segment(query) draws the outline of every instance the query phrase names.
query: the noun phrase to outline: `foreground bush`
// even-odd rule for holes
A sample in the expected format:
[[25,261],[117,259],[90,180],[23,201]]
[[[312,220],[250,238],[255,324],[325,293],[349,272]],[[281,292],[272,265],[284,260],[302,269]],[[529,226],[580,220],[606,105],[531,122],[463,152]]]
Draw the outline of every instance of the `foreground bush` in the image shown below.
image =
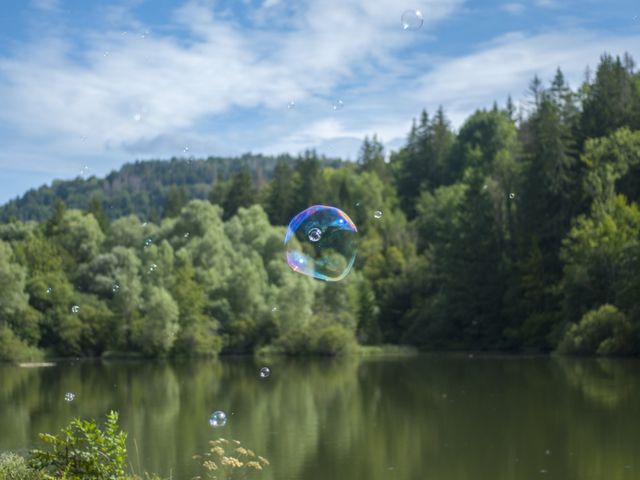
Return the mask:
[[31,468],[24,457],[13,453],[2,453],[0,456],[0,480],[39,480],[44,478],[41,473]]
[[562,353],[584,355],[592,354],[605,355],[623,355],[631,353],[632,349],[631,338],[632,327],[625,314],[619,311],[614,305],[604,305],[596,309],[586,313],[578,323],[571,326],[560,343],[558,351]]
[[201,467],[203,472],[203,476],[197,476],[192,480],[212,479],[225,479],[244,478],[253,473],[261,471],[269,464],[268,460],[261,456],[255,454],[252,450],[242,447],[241,442],[237,440],[229,440],[222,438],[209,442],[210,450],[202,455],[197,455],[193,458],[201,462]]
[[49,450],[35,450],[31,452],[31,465],[34,469],[43,471],[50,475],[42,478],[62,478],[68,480],[94,479],[99,480],[118,480],[124,478],[124,468],[127,454],[126,449],[126,433],[120,431],[118,423],[118,414],[112,411],[107,415],[107,419],[103,430],[99,428],[93,420],[89,421],[75,419],[57,435],[47,434],[40,434],[40,438],[49,446]]

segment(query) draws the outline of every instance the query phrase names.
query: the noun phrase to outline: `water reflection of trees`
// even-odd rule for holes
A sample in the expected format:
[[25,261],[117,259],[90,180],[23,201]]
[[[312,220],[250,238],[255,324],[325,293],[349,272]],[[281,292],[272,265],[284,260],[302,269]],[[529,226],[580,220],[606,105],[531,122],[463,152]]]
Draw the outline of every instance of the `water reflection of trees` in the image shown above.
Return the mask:
[[[140,462],[147,470],[188,479],[198,468],[191,455],[206,450],[208,440],[218,436],[237,438],[272,462],[261,478],[318,480],[329,478],[364,478],[371,480],[410,478],[450,480],[460,478],[525,480],[546,469],[553,478],[622,478],[638,453],[640,435],[634,423],[640,416],[635,402],[640,382],[633,374],[637,363],[597,360],[590,361],[452,356],[423,356],[412,359],[274,359],[269,362],[273,372],[269,379],[259,379],[260,362],[247,358],[169,363],[129,362],[64,364],[48,369],[27,370],[11,367],[1,369],[0,420],[3,428],[0,449],[30,447],[38,431],[55,431],[73,416],[100,418],[110,409],[121,410],[123,426],[128,432],[131,461],[135,467],[139,460],[132,442],[137,442]],[[230,419],[226,427],[213,431],[206,421],[213,410],[224,410]],[[67,390],[77,394],[72,404],[62,400]]]

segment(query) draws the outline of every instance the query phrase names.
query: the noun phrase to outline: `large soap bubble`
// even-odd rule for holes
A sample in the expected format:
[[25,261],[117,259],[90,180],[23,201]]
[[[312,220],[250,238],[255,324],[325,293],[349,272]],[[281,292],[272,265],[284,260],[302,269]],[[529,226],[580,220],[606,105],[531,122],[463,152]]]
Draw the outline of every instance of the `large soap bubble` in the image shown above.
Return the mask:
[[286,258],[289,265],[294,271],[325,281],[337,281],[343,279],[350,271],[355,261],[357,248],[357,228],[353,222],[346,213],[339,209],[331,206],[315,205],[297,214],[291,221],[288,226],[284,241],[286,248]]

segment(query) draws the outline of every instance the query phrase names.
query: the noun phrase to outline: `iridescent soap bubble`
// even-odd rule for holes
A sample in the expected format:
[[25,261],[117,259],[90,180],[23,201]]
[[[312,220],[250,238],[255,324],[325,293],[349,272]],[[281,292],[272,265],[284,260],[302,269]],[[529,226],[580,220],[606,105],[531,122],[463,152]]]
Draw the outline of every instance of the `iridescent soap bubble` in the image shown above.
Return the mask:
[[509,199],[513,200],[514,198],[515,200],[516,194],[513,192],[511,192],[509,195]]
[[120,288],[120,285],[117,283],[115,283],[112,288],[112,292],[115,293],[119,292]]
[[66,392],[64,396],[65,401],[70,402],[72,402],[75,398],[75,394],[71,392]]
[[326,281],[338,281],[345,277],[351,269],[355,261],[357,249],[357,228],[353,222],[346,213],[339,209],[331,206],[315,205],[297,214],[291,221],[288,226],[284,241],[286,248],[286,258],[290,267],[296,272]]
[[227,415],[222,411],[215,411],[209,418],[209,423],[211,427],[220,427],[224,426],[227,422]]
[[383,214],[382,211],[378,210],[373,213],[374,218],[379,219],[381,218]]
[[333,104],[332,107],[333,111],[335,111],[342,110],[344,107],[344,103],[341,99],[337,99]]
[[150,274],[154,273],[157,269],[157,265],[154,263],[150,265],[148,269],[148,274]]
[[183,236],[183,238],[188,239],[190,237],[190,233],[188,232],[186,232]]
[[418,10],[407,10],[402,13],[401,18],[401,22],[403,30],[417,30],[422,27],[424,19],[422,13]]
[[53,288],[52,287],[48,287],[46,291],[46,292],[49,296],[53,291]]
[[151,246],[153,242],[153,239],[149,237],[144,240],[144,244],[145,248]]
[[75,314],[79,313],[80,309],[79,305],[73,305],[71,308],[71,312]]
[[270,368],[265,366],[261,368],[259,374],[261,378],[266,378],[270,376],[271,372]]
[[287,104],[287,108],[290,110],[295,108],[296,106],[296,105],[295,101],[291,101]]

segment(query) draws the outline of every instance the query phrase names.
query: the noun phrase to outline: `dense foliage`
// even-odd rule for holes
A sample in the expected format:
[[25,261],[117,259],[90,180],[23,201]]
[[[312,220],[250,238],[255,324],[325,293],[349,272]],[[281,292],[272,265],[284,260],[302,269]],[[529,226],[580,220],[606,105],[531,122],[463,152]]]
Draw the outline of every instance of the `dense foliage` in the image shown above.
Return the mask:
[[[56,180],[51,185],[29,190],[26,194],[9,202],[0,208],[0,221],[8,221],[13,218],[20,220],[47,220],[53,211],[56,200],[62,200],[70,208],[86,209],[112,220],[128,214],[135,214],[142,218],[157,222],[163,215],[175,216],[188,199],[206,199],[212,192],[212,185],[216,184],[216,189],[224,189],[231,177],[244,169],[250,171],[253,182],[261,186],[271,178],[278,162],[293,163],[295,159],[286,155],[275,157],[246,154],[238,158],[209,157],[205,161],[192,158],[173,158],[169,161],[140,161],[123,166],[120,170],[112,172],[103,179],[90,175],[90,171],[83,169],[75,180],[68,181]],[[321,158],[322,166],[337,167],[342,163],[338,160]]]
[[[82,188],[98,179],[58,185],[69,189],[65,198],[84,198],[85,210],[69,209],[59,200],[44,223],[12,221],[0,226],[0,358],[31,356],[42,350],[65,355],[99,355],[109,350],[134,351],[149,355],[247,352],[262,349],[298,353],[311,352],[333,354],[349,351],[355,344],[406,343],[428,348],[550,351],[562,342],[565,352],[604,353],[640,353],[640,121],[640,78],[630,57],[618,58],[604,55],[593,78],[587,78],[577,91],[571,90],[559,70],[547,89],[538,78],[531,83],[530,106],[516,114],[513,104],[475,112],[456,133],[452,131],[441,108],[432,118],[425,111],[409,133],[406,146],[386,159],[378,139],[365,139],[358,162],[330,165],[309,152],[294,161],[285,157],[275,163],[269,182],[257,181],[256,170],[243,165],[229,178],[203,187],[199,196],[167,186],[195,172],[199,182],[204,162],[179,163],[182,177],[155,181],[151,169],[144,182],[161,184],[170,189],[165,203],[150,197],[143,204],[165,214],[161,221],[144,223],[135,215],[124,215],[110,222],[103,199],[90,200]],[[342,282],[325,284],[291,272],[282,258],[284,227],[293,214],[317,202],[345,209],[359,227],[360,243],[356,269]],[[582,334],[594,337],[586,350],[570,338]],[[13,215],[28,196],[5,207]],[[129,204],[123,211],[142,212]]]

